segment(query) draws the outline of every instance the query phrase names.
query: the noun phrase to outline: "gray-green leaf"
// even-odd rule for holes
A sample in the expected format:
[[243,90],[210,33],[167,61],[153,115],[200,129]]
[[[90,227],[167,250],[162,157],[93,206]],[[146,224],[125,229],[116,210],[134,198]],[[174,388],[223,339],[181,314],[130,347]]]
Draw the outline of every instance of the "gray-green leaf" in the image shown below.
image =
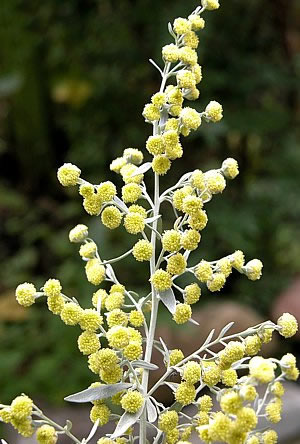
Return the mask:
[[142,360],[134,360],[136,361],[132,361],[131,363],[133,367],[141,367],[150,370],[157,370],[159,367],[157,365],[150,363],[147,362]]
[[141,415],[143,411],[144,407],[144,404],[139,411],[133,414],[126,412],[122,415],[112,436],[111,437],[112,440],[117,438],[123,435],[128,429],[130,427],[135,424]]
[[170,312],[172,314],[174,314],[176,307],[176,299],[174,293],[172,289],[169,289],[163,292],[159,292],[159,294],[160,298],[166,307]]
[[105,399],[110,397],[116,394],[125,389],[127,389],[133,385],[129,383],[119,383],[115,384],[109,385],[104,385],[99,387],[89,388],[87,389],[72,395],[70,395],[63,399],[69,402],[81,403],[94,401],[95,400]]

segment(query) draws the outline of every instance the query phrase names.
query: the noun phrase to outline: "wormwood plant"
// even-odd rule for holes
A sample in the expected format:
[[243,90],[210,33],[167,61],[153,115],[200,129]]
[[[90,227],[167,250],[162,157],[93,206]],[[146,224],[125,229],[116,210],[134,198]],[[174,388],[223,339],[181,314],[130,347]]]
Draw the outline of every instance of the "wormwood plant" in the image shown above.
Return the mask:
[[[47,418],[25,393],[14,399],[10,405],[1,405],[0,417],[3,422],[12,424],[22,436],[28,437],[36,433],[36,440],[42,444],[55,444],[62,433],[78,444],[87,444],[95,434],[99,434],[98,444],[148,442],[159,443],[176,443],[187,444],[193,431],[206,443],[223,442],[230,444],[272,444],[277,442],[276,432],[266,427],[257,430],[258,419],[262,418],[271,423],[280,422],[284,379],[297,380],[299,373],[294,355],[287,354],[280,360],[258,356],[262,344],[270,341],[275,330],[286,338],[293,336],[298,328],[296,319],[288,313],[283,314],[276,323],[268,321],[236,334],[228,334],[231,322],[217,335],[213,329],[203,344],[188,357],[180,349],[170,350],[162,339],[154,339],[159,305],[162,302],[177,324],[193,323],[191,306],[199,301],[203,285],[211,292],[220,291],[233,269],[254,281],[261,277],[262,263],[257,258],[245,263],[243,251],[237,251],[211,262],[204,259],[193,265],[190,256],[197,249],[208,220],[204,207],[216,194],[224,192],[227,180],[234,179],[238,174],[238,163],[232,158],[226,159],[218,169],[203,172],[199,169],[184,174],[173,187],[160,192],[160,177],[169,171],[172,161],[181,158],[183,151],[180,138],[199,128],[202,121],[215,123],[222,119],[222,105],[212,100],[201,113],[189,107],[183,107],[184,100],[196,100],[200,94],[196,86],[202,79],[201,68],[197,62],[198,32],[205,28],[202,12],[218,9],[218,0],[203,0],[188,18],[177,18],[168,30],[175,42],[162,47],[163,70],[151,60],[161,75],[161,87],[142,111],[146,122],[152,125],[153,131],[146,143],[146,149],[153,158],[151,162],[145,162],[141,150],[131,148],[125,149],[122,156],[111,162],[111,170],[120,175],[124,182],[120,199],[115,185],[109,181],[94,185],[81,178],[81,170],[68,162],[58,169],[58,179],[63,186],[78,186],[85,210],[92,216],[100,217],[102,224],[109,229],[118,229],[122,224],[133,240],[133,247],[118,258],[104,259],[95,241],[89,237],[87,225],[78,225],[69,232],[70,242],[81,244],[79,252],[84,262],[87,280],[97,288],[91,299],[92,308],[83,309],[76,299],[64,294],[58,279],[49,279],[38,292],[32,283],[23,283],[16,288],[16,300],[27,308],[45,295],[49,310],[70,326],[79,325],[82,331],[78,339],[79,350],[87,357],[89,369],[95,374],[95,382],[88,388],[65,399],[71,402],[91,402],[90,420],[94,423],[88,438],[78,438],[73,435],[71,421],[62,426]],[[136,260],[149,262],[149,295],[139,295],[128,289],[118,279],[112,264],[120,261],[132,254]],[[153,386],[149,388],[149,374],[158,368],[151,361],[154,346],[161,354],[164,373]],[[174,403],[169,409],[155,399],[156,390],[164,384],[173,391]],[[172,206],[174,213],[173,229],[160,230],[163,202]],[[144,179],[151,169],[154,175],[154,193],[148,193]],[[111,420],[114,424],[113,431],[104,437],[101,428]],[[190,284],[182,288],[180,282],[183,274],[190,274]],[[175,372],[181,377],[181,383],[175,383],[170,376]],[[218,343],[223,348],[217,353],[211,349]],[[182,411],[183,407],[193,405],[195,410]],[[213,396],[217,407],[212,412]],[[211,396],[202,393],[205,388],[209,390]],[[261,384],[264,391],[256,391]]]

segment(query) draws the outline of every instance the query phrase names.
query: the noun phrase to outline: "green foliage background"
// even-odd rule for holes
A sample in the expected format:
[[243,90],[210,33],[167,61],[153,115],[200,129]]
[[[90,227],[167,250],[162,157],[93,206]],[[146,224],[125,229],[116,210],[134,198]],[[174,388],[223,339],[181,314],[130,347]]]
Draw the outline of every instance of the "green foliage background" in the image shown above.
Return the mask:
[[[0,80],[0,215],[1,219],[0,280],[0,350],[1,397],[4,402],[22,391],[59,402],[64,396],[88,384],[90,375],[75,345],[78,333],[75,328],[66,327],[40,304],[25,312],[17,312],[13,303],[15,286],[24,281],[35,282],[38,288],[49,277],[58,277],[63,283],[65,292],[78,298],[87,305],[94,289],[86,282],[76,246],[68,243],[68,231],[77,223],[87,223],[105,257],[112,257],[125,250],[132,240],[121,231],[111,232],[104,230],[98,220],[85,214],[76,191],[61,188],[56,179],[56,170],[65,160],[77,164],[83,170],[83,177],[95,183],[112,178],[120,187],[119,179],[111,175],[108,163],[126,147],[143,148],[151,128],[145,124],[141,115],[142,108],[159,86],[159,75],[147,61],[151,57],[160,63],[160,47],[170,41],[166,24],[178,16],[186,16],[196,5],[197,1],[127,0],[43,0],[2,0],[0,8],[1,73]],[[200,99],[195,106],[201,111],[212,98],[224,105],[224,120],[218,125],[203,125],[197,133],[184,140],[185,156],[173,164],[171,177],[162,180],[165,186],[186,171],[198,167],[203,170],[218,167],[224,158],[231,156],[239,161],[241,173],[222,195],[215,198],[207,207],[210,223],[204,233],[199,256],[214,259],[238,249],[244,250],[248,258],[259,257],[265,263],[263,279],[255,284],[234,275],[221,298],[232,298],[248,303],[266,315],[270,312],[272,301],[300,270],[300,211],[299,188],[300,153],[296,122],[299,112],[299,95],[297,90],[300,38],[296,31],[296,19],[299,9],[296,0],[254,0],[245,3],[238,0],[226,0],[218,12],[206,13],[206,27],[200,36],[199,56],[204,72]],[[130,288],[143,291],[145,281],[142,268],[134,272],[137,263],[129,261],[126,267],[118,267],[120,276]],[[57,385],[53,375],[58,375],[65,384]]]

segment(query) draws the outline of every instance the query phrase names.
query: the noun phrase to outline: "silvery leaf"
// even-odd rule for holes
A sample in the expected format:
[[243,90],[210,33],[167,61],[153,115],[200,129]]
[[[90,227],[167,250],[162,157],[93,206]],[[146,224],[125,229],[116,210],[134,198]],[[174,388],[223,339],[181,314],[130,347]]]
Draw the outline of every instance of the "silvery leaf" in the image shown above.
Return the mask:
[[106,269],[106,274],[108,278],[113,280],[115,279],[115,275],[112,267],[110,264],[107,264]]
[[85,441],[87,443],[92,439],[96,432],[99,424],[99,417],[94,424],[88,436]]
[[72,422],[70,420],[66,420],[66,424],[64,428],[65,430],[70,431],[72,428]]
[[171,23],[169,21],[168,26],[168,30],[170,34],[171,36],[172,34],[172,37],[176,38],[176,34],[175,36]]
[[162,384],[164,384],[171,388],[173,390],[171,391],[176,391],[176,390],[179,385],[178,383],[173,383],[166,381]]
[[179,182],[181,183],[190,178],[190,177],[192,173],[190,172],[185,173],[180,179]]
[[168,355],[169,353],[169,351],[165,343],[161,337],[159,338],[164,350]]
[[150,370],[157,370],[159,367],[157,365],[150,363],[147,362],[142,360],[136,360],[131,362],[132,366],[137,367],[141,367]]
[[176,299],[174,293],[172,289],[169,289],[163,292],[159,292],[159,294],[160,298],[166,307],[170,312],[172,314],[174,314],[176,307]]
[[195,325],[199,326],[199,323],[195,320],[194,320],[191,318],[187,321]]
[[148,224],[153,222],[157,220],[162,216],[160,215],[156,215],[158,216],[155,216],[145,219],[145,223],[149,223]]
[[116,196],[114,196],[114,200],[118,205],[118,206],[122,208],[125,213],[128,213],[128,209],[127,207],[121,199]]
[[213,329],[209,334],[206,339],[202,346],[203,347],[204,347],[209,344],[215,332],[215,329]]
[[9,444],[3,439],[1,439],[1,444]]
[[139,167],[137,169],[131,176],[132,177],[134,177],[140,174],[144,174],[146,172],[152,167],[152,163],[151,162],[147,162],[143,164]]
[[221,331],[218,337],[218,339],[220,339],[224,337],[227,332],[234,324],[234,322],[231,322],[227,324]]
[[152,399],[147,399],[146,404],[148,420],[150,423],[154,423],[156,421],[157,417],[157,410],[154,404],[151,400]]
[[95,400],[104,399],[108,398],[118,393],[123,390],[128,388],[133,385],[129,383],[116,383],[118,384],[104,385],[99,387],[89,388],[75,394],[67,396],[64,400],[71,402],[79,403],[90,402]]
[[144,404],[139,411],[133,414],[126,412],[122,415],[113,434],[111,437],[112,440],[117,438],[124,434],[128,429],[130,427],[135,424],[141,415],[143,411],[144,408]]

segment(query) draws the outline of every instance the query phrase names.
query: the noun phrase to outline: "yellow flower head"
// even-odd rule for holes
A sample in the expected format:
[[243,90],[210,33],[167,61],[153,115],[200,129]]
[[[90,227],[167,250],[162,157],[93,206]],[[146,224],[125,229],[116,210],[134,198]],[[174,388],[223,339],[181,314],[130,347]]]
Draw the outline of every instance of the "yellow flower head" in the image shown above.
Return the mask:
[[94,309],[86,309],[82,311],[81,317],[79,322],[81,329],[89,331],[94,332],[99,329],[103,322],[103,319],[101,315]]
[[95,258],[90,260],[86,263],[85,270],[87,278],[88,281],[94,285],[98,285],[102,283],[104,281],[105,277],[105,268],[97,258]]
[[179,59],[179,48],[174,44],[168,44],[170,45],[165,45],[162,49],[162,55],[163,59],[167,62],[176,63]]
[[102,202],[99,196],[95,194],[91,196],[84,199],[83,204],[83,206],[86,211],[89,215],[94,215],[98,216],[101,210],[102,204]]
[[236,251],[231,256],[231,263],[232,267],[233,267],[239,271],[241,271],[245,261],[244,254],[242,251],[238,250]]
[[170,351],[169,358],[169,364],[170,366],[174,366],[180,362],[184,359],[184,355],[182,351],[179,349],[174,349]]
[[53,314],[60,314],[65,304],[64,298],[61,296],[51,296],[47,298],[47,302],[48,308]]
[[180,249],[181,243],[181,234],[179,231],[172,229],[173,230],[169,230],[165,231],[162,237],[162,243],[163,249],[169,252],[176,252]]
[[140,343],[135,341],[131,341],[124,349],[123,352],[124,357],[128,359],[129,361],[136,360],[140,358],[143,351],[142,347]]
[[254,356],[255,355],[259,352],[261,348],[262,342],[258,335],[253,335],[246,338],[245,339],[245,354],[250,356]]
[[136,391],[129,391],[122,397],[121,404],[122,408],[126,411],[130,413],[136,413],[142,407],[144,402],[144,398],[140,392]]
[[23,395],[17,397],[12,401],[10,411],[11,409],[11,414],[14,419],[18,421],[23,421],[27,419],[32,414],[33,402],[27,395]]
[[55,428],[49,425],[45,424],[38,428],[36,432],[36,438],[39,444],[56,444],[58,437]]
[[206,185],[208,190],[211,194],[215,194],[222,193],[226,186],[226,182],[222,174],[215,170],[207,171],[204,175]]
[[102,426],[108,423],[111,412],[109,408],[104,404],[98,404],[93,406],[90,412],[90,418],[93,423],[95,423],[98,419],[99,421],[99,426]]
[[153,136],[149,136],[146,143],[146,148],[150,154],[155,155],[163,154],[165,149],[163,136],[159,135],[155,135]]
[[163,106],[166,102],[166,94],[161,92],[158,92],[151,96],[151,101],[155,106],[159,107]]
[[221,379],[223,384],[228,387],[232,387],[237,383],[238,377],[237,373],[234,369],[230,368],[231,369],[223,370],[222,373]]
[[224,413],[231,414],[236,414],[238,410],[242,408],[242,400],[239,395],[239,394],[233,391],[228,391],[221,397],[220,402],[221,409],[222,409]]
[[116,367],[119,361],[118,357],[115,351],[108,348],[104,348],[90,355],[88,359],[88,362],[90,370],[98,375],[101,370],[108,371]]
[[276,366],[272,361],[268,359],[264,359],[264,358],[260,356],[255,356],[257,357],[252,358],[249,363],[249,374],[260,382],[263,383],[269,383],[275,378],[275,374],[274,369],[275,371]]
[[80,256],[85,259],[92,259],[95,257],[97,250],[97,246],[94,241],[89,241],[82,245],[81,246],[79,252]]
[[179,384],[176,390],[175,394],[175,398],[177,402],[178,402],[184,406],[191,404],[195,399],[196,395],[196,391],[194,385],[187,382],[181,382],[183,383]]
[[43,289],[46,296],[53,297],[59,297],[62,289],[62,287],[59,280],[55,279],[50,279],[45,282]]
[[222,169],[221,167],[223,173],[227,179],[234,179],[239,173],[238,164],[236,160],[232,158],[227,158],[227,159],[223,161],[222,165]]
[[89,355],[98,351],[100,347],[100,341],[98,337],[95,332],[89,331],[85,331],[79,336],[78,341],[78,347],[81,352],[85,355]]
[[173,27],[174,31],[179,35],[185,34],[187,32],[191,30],[191,25],[189,21],[187,19],[179,17],[174,20]]
[[122,187],[122,198],[125,203],[134,203],[141,197],[142,191],[141,187],[138,184],[134,183],[130,183],[125,185]]
[[226,281],[226,277],[224,273],[216,272],[217,273],[213,273],[212,277],[207,282],[207,287],[210,291],[214,292],[216,291],[220,291],[223,287],[224,286]]
[[80,179],[81,170],[76,166],[70,163],[66,163],[58,169],[57,176],[59,181],[62,185],[66,187],[71,186],[75,186],[78,182],[79,177]]
[[165,291],[172,287],[172,281],[171,276],[168,272],[161,269],[159,269],[155,271],[155,272],[151,277],[151,281],[154,287],[157,291]]
[[238,431],[245,432],[249,432],[254,429],[255,429],[257,425],[258,419],[255,412],[252,408],[248,407],[244,407],[240,409],[239,409],[237,413],[237,417],[235,426]]
[[215,362],[211,361],[204,361],[202,364],[203,369],[202,374],[202,381],[210,387],[217,385],[221,378],[221,370],[220,368]]
[[284,394],[285,390],[281,382],[277,381],[271,386],[271,393],[274,395],[278,397],[282,397]]
[[160,112],[159,107],[156,106],[151,103],[152,104],[146,104],[143,111],[143,115],[145,119],[151,122],[156,121],[160,119]]
[[67,325],[75,325],[79,323],[81,319],[83,312],[82,308],[77,304],[73,302],[70,302],[65,304],[60,314],[60,316],[63,322]]
[[185,303],[189,304],[190,305],[194,304],[199,301],[201,294],[201,289],[197,283],[193,283],[185,287],[184,292],[184,297]]
[[120,226],[122,218],[122,214],[118,208],[112,205],[107,207],[102,211],[101,218],[103,225],[110,229],[115,229]]
[[140,165],[143,161],[144,156],[143,155],[142,151],[139,150],[134,148],[128,148],[124,150],[123,157],[128,161],[126,162],[131,163],[135,165]]
[[35,301],[36,289],[34,285],[30,283],[25,282],[25,283],[19,285],[16,289],[16,298],[19,304],[25,307],[28,307],[32,305]]
[[293,336],[297,333],[298,329],[298,323],[295,317],[289,313],[285,313],[278,319],[277,324],[282,328],[278,331],[283,337],[288,338],[292,337]]
[[242,385],[240,388],[240,389],[239,393],[242,398],[247,401],[254,401],[258,395],[256,390],[254,386],[250,385]]
[[202,260],[201,261],[196,267],[195,271],[195,275],[200,282],[206,282],[212,278],[213,272],[211,266],[208,261]]
[[[190,65],[192,66],[196,64],[197,64],[198,58],[196,51],[192,48],[197,48],[198,44],[198,38],[196,34],[192,31],[191,31],[184,35],[184,42],[186,46],[183,47],[179,49],[179,60],[186,65]],[[195,81],[195,76],[194,78],[194,83]]]
[[176,305],[175,311],[173,315],[173,320],[178,324],[183,324],[185,323],[191,318],[192,314],[192,310],[189,304],[185,303],[183,303]]
[[184,365],[183,370],[183,375],[182,377],[186,382],[191,384],[195,384],[200,381],[201,373],[201,367],[198,363],[193,361],[189,361],[188,363]]
[[245,353],[245,345],[242,343],[238,341],[230,341],[225,347],[219,354],[219,363],[220,367],[224,370],[228,369],[233,363],[242,359]]
[[201,0],[201,2],[202,6],[206,8],[208,10],[214,10],[219,8],[220,6],[219,1],[217,0]]
[[276,444],[278,441],[278,437],[277,433],[273,430],[269,430],[265,432],[264,432],[262,436],[263,442],[263,444]]
[[185,107],[180,114],[180,117],[183,124],[186,128],[194,130],[198,129],[201,124],[201,117],[199,113],[194,109],[193,108]]
[[79,224],[74,227],[74,228],[70,230],[69,234],[69,238],[70,242],[77,243],[83,242],[88,236],[88,228],[87,226],[82,224]]
[[141,327],[143,324],[144,322],[144,318],[143,313],[137,310],[132,310],[129,315],[129,320],[130,324],[134,327]]
[[105,306],[105,301],[108,295],[106,291],[107,290],[102,289],[98,289],[93,295],[92,299],[92,303],[95,308],[97,308],[98,304],[99,298],[101,299],[101,308],[104,308]]
[[211,396],[207,395],[203,395],[197,400],[199,411],[204,412],[210,412],[211,408],[212,410],[213,402]]
[[110,347],[118,349],[122,349],[126,347],[129,343],[129,336],[127,328],[122,326],[114,326],[109,329],[106,335],[108,342]]
[[115,172],[118,174],[120,174],[121,169],[125,166],[127,162],[125,158],[123,157],[118,157],[111,162],[110,166],[110,170]]
[[94,194],[95,189],[94,185],[93,185],[89,183],[83,183],[79,188],[79,194],[85,198],[89,198],[93,196]]
[[169,159],[165,155],[159,154],[153,157],[152,166],[153,171],[159,175],[165,175],[170,168],[171,167],[171,163]]
[[116,194],[116,189],[115,185],[111,182],[109,181],[108,181],[101,183],[97,188],[97,193],[100,198],[102,202],[107,202],[113,199]]
[[185,271],[187,263],[185,258],[181,253],[177,253],[173,255],[168,259],[167,270],[167,272],[173,275],[179,275],[183,273]]
[[263,265],[261,261],[257,259],[254,259],[250,261],[245,265],[244,270],[245,273],[248,278],[249,279],[254,281],[260,279],[262,272]]
[[128,213],[127,213],[124,219],[124,225],[127,232],[131,234],[137,234],[143,231],[145,227],[145,221],[143,215],[140,214],[135,212],[130,212]]
[[277,423],[281,421],[281,420],[282,400],[280,398],[276,398],[276,399],[271,401],[266,407],[265,409],[268,421],[272,422],[273,423]]
[[111,311],[115,309],[120,308],[123,304],[124,306],[125,299],[124,295],[122,292],[116,291],[112,291],[107,297],[105,301],[105,306],[108,311]]
[[208,220],[205,210],[200,210],[200,211],[193,215],[189,217],[188,222],[189,226],[193,229],[198,230],[202,230],[206,227]]
[[138,168],[135,164],[128,163],[122,167],[120,171],[122,178],[125,183],[126,184],[131,183],[135,183],[139,184],[142,182],[144,175],[142,174],[136,174],[136,172]]
[[191,14],[188,18],[189,21],[191,25],[191,29],[195,31],[198,31],[203,29],[205,25],[205,23],[204,19],[199,16],[200,15],[195,14]]
[[[176,76],[178,87],[181,88],[187,89],[194,88],[196,85],[196,80],[194,75],[191,71],[187,70],[182,70],[178,72]],[[189,116],[189,114],[188,117],[187,116],[186,120],[186,122]],[[199,120],[197,116],[195,115],[198,120],[197,121]],[[200,125],[201,124],[197,125],[200,126]]]
[[107,323],[109,327],[117,326],[121,326],[126,327],[128,324],[128,314],[118,308],[111,311],[107,314]]
[[192,194],[193,190],[192,187],[188,186],[186,186],[182,188],[175,191],[173,195],[173,204],[176,209],[182,211],[183,203],[185,197]]
[[223,116],[223,110],[222,105],[215,101],[211,101],[207,106],[205,110],[206,115],[208,119],[215,123],[221,120]]
[[190,229],[192,230],[186,230],[183,234],[181,240],[181,244],[184,249],[191,251],[196,250],[201,239],[201,235],[199,234],[197,230]]
[[194,216],[199,213],[203,205],[203,201],[198,197],[193,195],[189,195],[185,197],[184,196],[182,208],[183,212],[191,216]]
[[164,431],[166,433],[176,428],[178,424],[178,414],[175,410],[170,410],[163,413],[159,416],[158,426],[160,430]]

